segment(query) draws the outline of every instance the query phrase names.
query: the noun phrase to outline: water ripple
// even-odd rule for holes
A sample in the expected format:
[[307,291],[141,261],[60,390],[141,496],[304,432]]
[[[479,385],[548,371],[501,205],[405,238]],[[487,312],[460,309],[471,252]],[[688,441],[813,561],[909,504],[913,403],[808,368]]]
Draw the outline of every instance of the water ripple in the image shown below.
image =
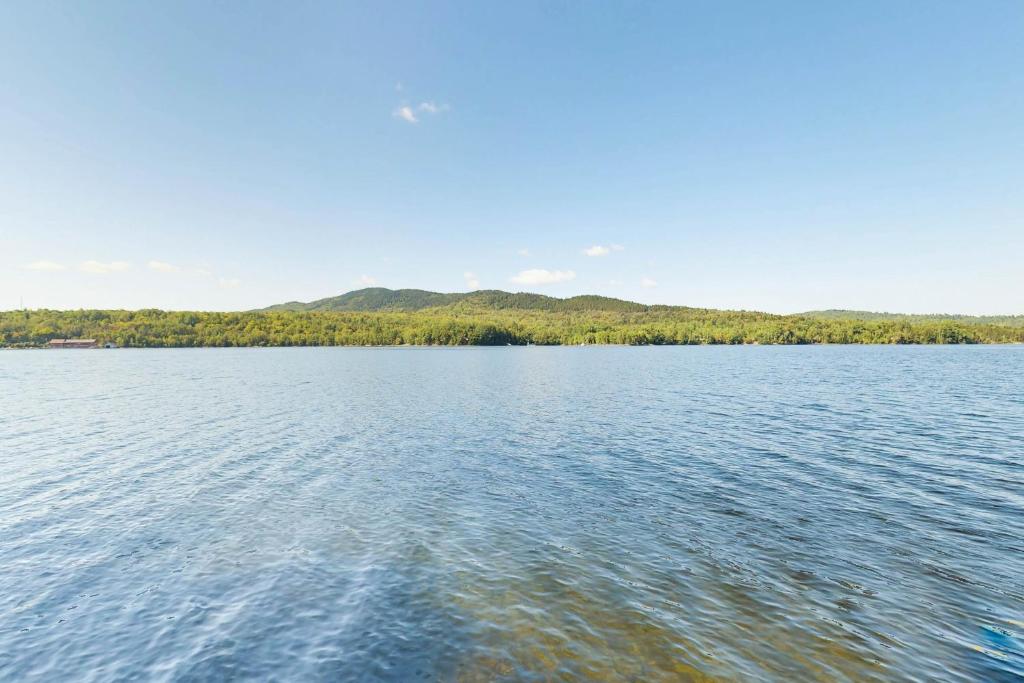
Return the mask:
[[266,349],[0,353],[0,680],[360,680],[417,681],[678,680],[1020,681],[1024,673],[1024,349],[1018,347],[602,348],[577,349]]

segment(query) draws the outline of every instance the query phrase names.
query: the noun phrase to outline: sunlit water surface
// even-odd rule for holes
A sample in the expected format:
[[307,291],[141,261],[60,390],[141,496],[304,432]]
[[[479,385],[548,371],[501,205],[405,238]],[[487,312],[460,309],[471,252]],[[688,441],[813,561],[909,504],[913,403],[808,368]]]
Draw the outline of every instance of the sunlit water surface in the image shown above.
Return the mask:
[[1021,347],[606,348],[153,350],[0,352],[0,680],[553,680],[792,680],[1020,681],[1024,671],[1024,353]]

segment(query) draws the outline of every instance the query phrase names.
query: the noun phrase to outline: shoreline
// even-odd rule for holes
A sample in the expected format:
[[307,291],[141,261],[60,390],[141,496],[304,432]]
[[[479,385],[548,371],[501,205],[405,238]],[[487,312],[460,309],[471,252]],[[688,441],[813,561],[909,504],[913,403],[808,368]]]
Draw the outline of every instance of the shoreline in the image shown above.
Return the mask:
[[43,346],[0,346],[0,351],[42,351],[65,352],[171,350],[248,349],[454,349],[557,348],[571,349],[586,348],[664,348],[687,347],[695,348],[718,347],[766,347],[779,348],[802,347],[1009,347],[1024,346],[1024,341],[1004,341],[984,342],[893,342],[889,343],[869,342],[825,342],[769,343],[750,342],[740,343],[678,343],[644,344],[597,343],[591,344],[407,344],[357,345],[353,344],[269,345],[200,345],[124,346],[110,349],[102,348],[78,349],[54,349]]

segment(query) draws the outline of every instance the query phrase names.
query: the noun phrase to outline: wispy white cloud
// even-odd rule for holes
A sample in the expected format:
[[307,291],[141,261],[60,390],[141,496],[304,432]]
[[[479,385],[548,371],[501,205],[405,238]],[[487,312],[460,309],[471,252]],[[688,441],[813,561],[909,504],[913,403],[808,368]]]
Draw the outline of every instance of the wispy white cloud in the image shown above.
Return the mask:
[[237,278],[218,276],[206,266],[182,266],[154,259],[147,262],[147,268],[153,271],[176,276],[176,277],[192,279],[197,278],[205,280],[209,283],[215,283],[220,289],[233,289],[239,287],[242,281]]
[[367,286],[372,286],[377,284],[377,279],[369,275],[364,274],[360,276],[358,283]]
[[527,257],[531,255],[530,249],[526,248],[522,248],[516,251],[519,256]]
[[640,283],[642,287],[647,288],[652,288],[657,287],[658,283],[653,279],[649,277],[642,278]]
[[594,245],[584,249],[583,252],[586,256],[593,257],[607,256],[613,251],[624,251],[624,246],[617,244],[612,244],[607,246],[603,245]]
[[438,104],[432,101],[423,101],[418,106],[419,111],[431,114],[436,114],[448,111],[450,107],[447,103]]
[[416,124],[419,120],[412,108],[407,105],[404,105],[397,108],[392,112],[392,116],[400,119],[412,124]]
[[417,105],[403,104],[399,106],[392,112],[392,116],[412,124],[420,123],[420,115],[437,115],[450,110],[450,105],[446,103],[439,103],[432,101],[422,101]]
[[156,260],[150,260],[147,265],[152,270],[167,273],[173,273],[180,272],[181,268],[173,264]]
[[24,268],[29,270],[44,271],[60,271],[65,270],[65,266],[56,262],[45,260],[39,260],[25,265]]
[[617,287],[623,285],[623,281],[616,279],[610,279],[607,284],[610,286]]
[[79,266],[79,270],[90,273],[99,274],[109,274],[107,273],[126,271],[131,267],[130,263],[122,261],[102,262],[91,260],[82,262]]
[[463,274],[466,284],[467,288],[471,290],[476,290],[480,288],[480,282],[476,274],[472,272],[468,271]]
[[553,271],[544,269],[530,269],[525,270],[510,278],[510,281],[517,284],[530,285],[541,285],[552,284],[569,281],[575,279],[576,273],[571,270],[562,271],[558,270]]

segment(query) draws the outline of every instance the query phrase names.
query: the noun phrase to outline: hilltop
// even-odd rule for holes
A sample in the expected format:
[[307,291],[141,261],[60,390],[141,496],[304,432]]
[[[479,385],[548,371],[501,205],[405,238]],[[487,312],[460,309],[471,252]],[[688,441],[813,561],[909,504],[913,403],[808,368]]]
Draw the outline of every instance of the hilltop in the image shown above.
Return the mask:
[[[600,295],[580,295],[563,299],[534,293],[481,290],[463,293],[443,293],[417,289],[391,289],[380,287],[370,287],[309,302],[292,301],[259,309],[255,312],[295,311],[300,312],[335,312],[422,311],[428,309],[449,309],[453,311],[515,311],[646,313],[705,313],[709,315],[737,312],[712,309],[667,305],[649,305]],[[740,310],[762,317],[780,317],[838,321],[931,323],[952,322],[974,325],[989,325],[1024,327],[1024,315],[976,316],[953,314],[910,314],[838,309],[808,311],[786,316]]]
[[559,312],[578,311],[641,312],[668,307],[646,305],[613,298],[594,295],[582,295],[564,299],[531,293],[512,293],[499,290],[482,290],[465,293],[440,293],[417,289],[391,289],[375,287],[351,291],[341,295],[308,302],[289,302],[268,307],[260,311],[412,311],[461,305],[467,308],[495,310],[529,310]]

